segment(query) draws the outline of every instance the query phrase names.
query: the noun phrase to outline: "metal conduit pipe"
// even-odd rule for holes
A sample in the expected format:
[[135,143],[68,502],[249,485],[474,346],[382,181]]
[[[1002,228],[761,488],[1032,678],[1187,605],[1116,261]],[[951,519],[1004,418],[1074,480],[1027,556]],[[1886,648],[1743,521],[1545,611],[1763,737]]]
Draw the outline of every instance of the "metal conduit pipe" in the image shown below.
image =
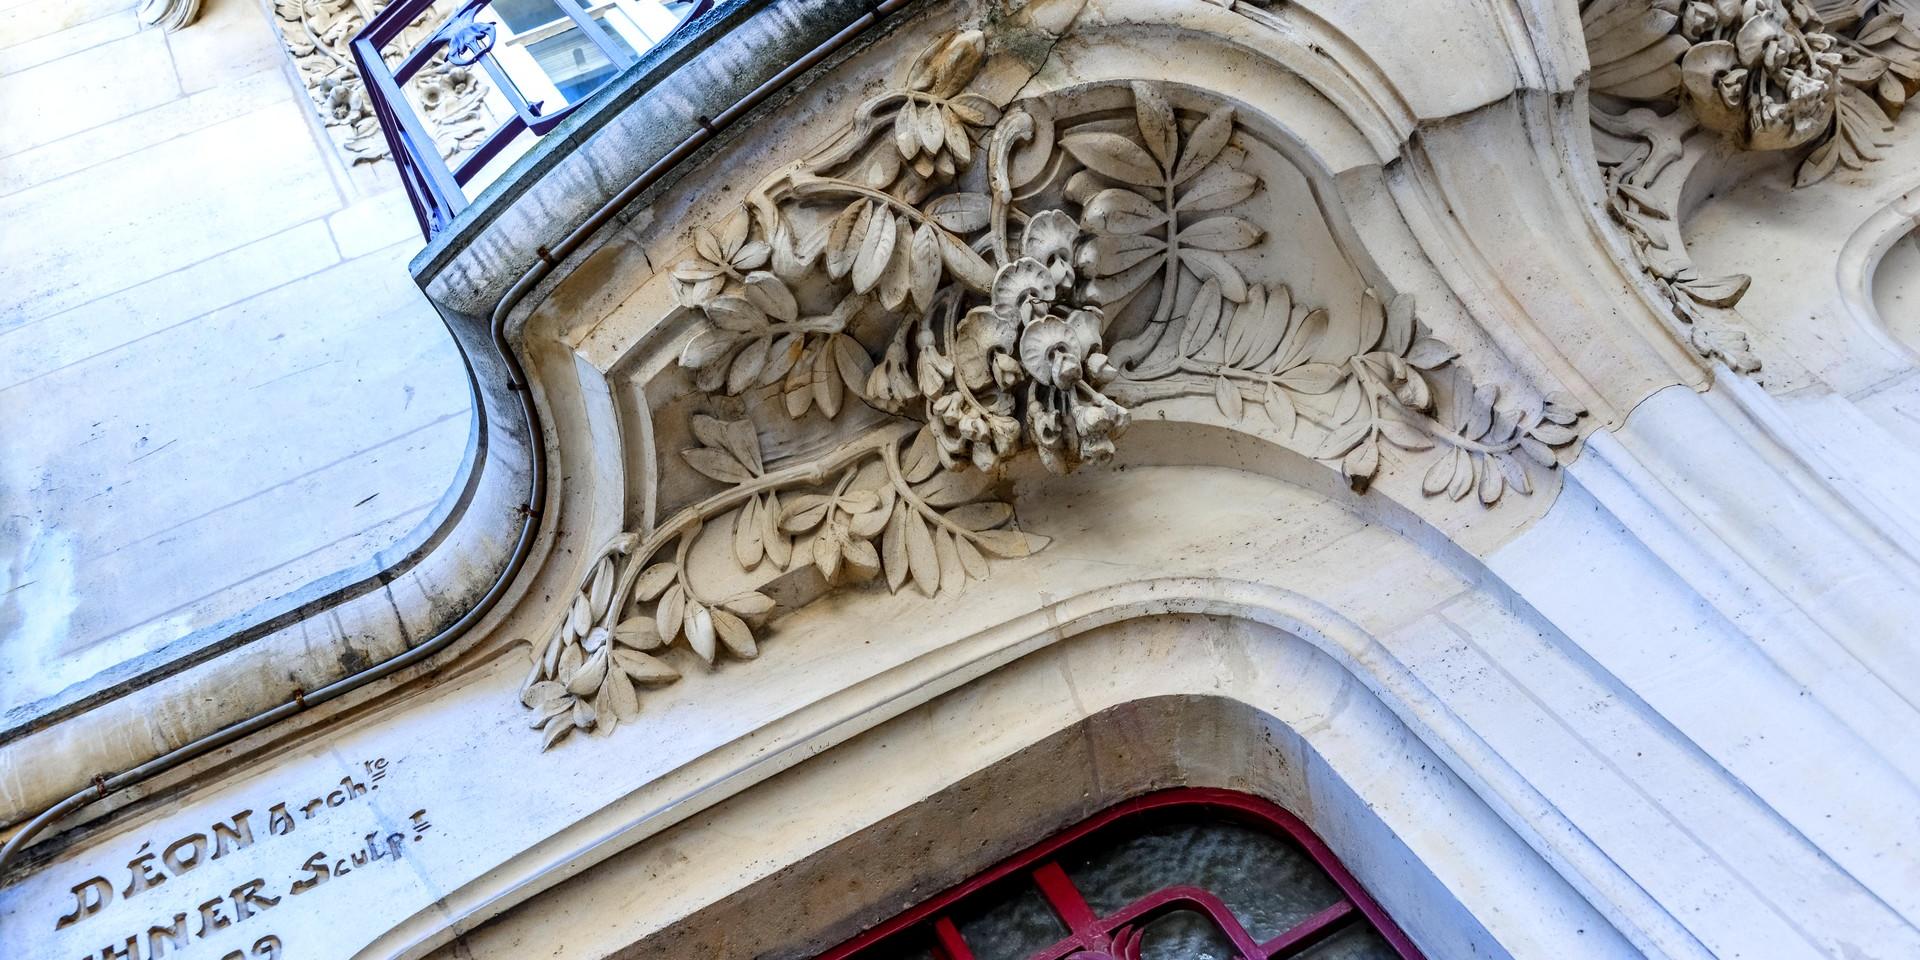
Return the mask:
[[520,573],[536,539],[546,496],[543,429],[524,370],[507,338],[506,321],[512,309],[598,229],[671,170],[768,97],[845,46],[850,40],[912,0],[884,0],[740,99],[716,117],[701,121],[699,129],[654,163],[564,237],[514,283],[491,314],[490,333],[494,348],[509,371],[511,389],[518,394],[527,426],[532,458],[528,510],[508,563],[476,605],[429,640],[379,664],[191,742],[115,776],[97,778],[92,786],[71,796],[31,819],[0,848],[0,876],[23,849],[51,824],[91,803],[165,772],[316,706],[327,702],[421,662],[447,647],[492,611]]

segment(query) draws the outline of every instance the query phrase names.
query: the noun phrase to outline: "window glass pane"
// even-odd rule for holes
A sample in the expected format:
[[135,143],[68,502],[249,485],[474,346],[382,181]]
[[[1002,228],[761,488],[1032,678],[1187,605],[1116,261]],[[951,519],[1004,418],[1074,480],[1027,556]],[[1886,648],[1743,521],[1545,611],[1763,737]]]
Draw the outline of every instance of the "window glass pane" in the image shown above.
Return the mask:
[[[617,72],[617,68],[594,42],[575,26],[557,35],[528,43],[527,50],[568,103],[577,102],[592,92]],[[623,41],[617,33],[608,28],[607,35],[617,46],[631,51],[631,47]]]
[[1268,940],[1341,899],[1340,891],[1307,854],[1287,839],[1235,823],[1188,819],[1152,821],[1104,836],[1062,858],[1062,864],[1098,915],[1106,916],[1151,893],[1172,886],[1197,886],[1221,898],[1256,940]]
[[1236,954],[1230,941],[1208,915],[1193,910],[1176,910],[1153,920],[1142,928],[1141,960],[1234,960]]
[[1300,960],[1398,960],[1398,955],[1381,935],[1363,921],[1349,923],[1344,929],[1306,951],[1297,955]]
[[1069,932],[1030,882],[1004,885],[953,912],[951,917],[977,960],[1022,960],[1043,948],[1067,936]]
[[490,8],[512,32],[519,34],[567,16],[552,0],[494,0]]

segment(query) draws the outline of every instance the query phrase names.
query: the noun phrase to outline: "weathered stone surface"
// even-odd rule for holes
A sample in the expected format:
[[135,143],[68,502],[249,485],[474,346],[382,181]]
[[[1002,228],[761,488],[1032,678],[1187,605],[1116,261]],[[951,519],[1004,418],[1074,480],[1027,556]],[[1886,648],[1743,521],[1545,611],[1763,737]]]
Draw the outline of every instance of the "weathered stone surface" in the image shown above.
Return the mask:
[[[1103,805],[1179,783],[1247,790],[1296,810],[1433,957],[1902,957],[1920,953],[1920,866],[1888,852],[1920,848],[1920,667],[1903,628],[1920,615],[1909,403],[1915,363],[1868,280],[1917,210],[1901,177],[1920,126],[1875,127],[1885,162],[1799,179],[1801,155],[1763,149],[1790,127],[1813,152],[1862,132],[1819,125],[1825,46],[1798,7],[1691,5],[1682,17],[1643,0],[1487,5],[1433,0],[1410,16],[1366,4],[1036,0],[907,9],[732,126],[569,249],[552,246],[692,129],[779,64],[753,61],[839,29],[863,8],[741,3],[727,35],[675,72],[640,75],[529,154],[519,173],[414,263],[478,371],[485,426],[474,505],[416,575],[120,696],[0,747],[0,798],[23,812],[153,754],[169,732],[203,733],[397,652],[468,608],[518,527],[525,439],[550,484],[519,579],[440,659],[298,716],[119,797],[0,893],[0,950],[84,955],[212,897],[246,910],[245,890],[279,899],[195,946],[305,957],[810,956]],[[254,843],[127,898],[139,853],[232,820],[251,810]],[[485,317],[499,308],[544,429],[521,435]],[[378,198],[325,224],[346,249],[378,234]],[[221,412],[252,447],[271,449],[269,412]],[[1899,17],[1857,30],[1861,47],[1904,38]],[[1914,92],[1896,78],[1860,94],[1892,101]],[[525,300],[494,299],[541,262]]]

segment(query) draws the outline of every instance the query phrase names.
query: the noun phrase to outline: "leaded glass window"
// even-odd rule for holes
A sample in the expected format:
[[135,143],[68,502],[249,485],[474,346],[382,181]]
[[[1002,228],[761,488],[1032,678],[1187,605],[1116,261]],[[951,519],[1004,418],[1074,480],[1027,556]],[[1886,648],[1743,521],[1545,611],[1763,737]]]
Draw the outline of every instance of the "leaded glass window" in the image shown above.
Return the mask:
[[1119,805],[822,955],[826,960],[1418,960],[1419,952],[1321,842],[1298,819],[1264,800],[1227,791],[1187,789],[1156,794]]

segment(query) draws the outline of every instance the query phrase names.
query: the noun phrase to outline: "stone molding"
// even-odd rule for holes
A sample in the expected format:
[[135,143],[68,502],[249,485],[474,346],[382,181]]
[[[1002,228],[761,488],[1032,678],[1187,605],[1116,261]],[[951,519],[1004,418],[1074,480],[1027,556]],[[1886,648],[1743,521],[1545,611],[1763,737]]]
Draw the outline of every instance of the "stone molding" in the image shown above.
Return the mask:
[[[661,852],[663,831],[717,805],[766,798],[801,814],[833,808],[834,789],[785,795],[767,786],[862,733],[954,693],[942,731],[963,740],[1044,681],[1079,708],[1083,681],[1126,704],[1179,670],[1178,696],[1230,687],[1283,704],[1307,671],[1263,648],[1149,636],[1128,671],[1019,670],[1085,631],[1177,613],[1268,625],[1285,648],[1314,648],[1440,762],[1386,778],[1402,834],[1430,844],[1433,782],[1493,811],[1484,825],[1620,933],[1553,945],[1603,955],[1829,954],[1855,935],[1917,949],[1910,889],[1884,848],[1916,841],[1911,699],[1855,686],[1866,645],[1912,617],[1911,569],[1829,498],[1790,440],[1739,418],[1765,403],[1736,388],[1695,395],[1711,374],[1642,294],[1639,265],[1592,224],[1595,157],[1579,88],[1584,40],[1561,3],[1437,4],[1431,18],[1378,17],[1368,5],[1039,1],[1005,5],[929,4],[867,38],[635,200],[509,316],[543,418],[554,489],[533,559],[500,612],[426,682],[384,684],[320,727],[287,724],[155,787],[165,799],[75,840],[71,858],[0,891],[0,917],[52,920],[91,873],[121,869],[153,823],[180,835],[352,760],[404,753],[434,803],[459,809],[399,872],[366,871],[332,908],[271,915],[310,950],[418,957],[627,851]],[[416,262],[419,279],[466,338],[541,249],[671,148],[696,116],[765,78],[720,69],[837,29],[856,6],[768,3],[749,9],[739,46],[718,45],[577,115],[505,188]],[[1095,230],[1149,197],[1124,172],[1177,165],[1215,117],[1234,161],[1194,173],[1248,193],[1211,231],[1249,243],[1217,252],[1246,285],[1236,300],[1217,266],[1140,317],[1087,292],[1144,233]],[[1434,437],[1448,397],[1473,396],[1469,419],[1519,408],[1592,439],[1604,461],[1543,440],[1554,462],[1461,494],[1383,427],[1372,465],[1328,444],[1347,386],[1373,367],[1385,365],[1398,424]],[[1098,190],[1028,198],[1007,174],[1006,227],[994,228],[995,186],[837,198],[809,224],[783,213],[770,185],[819,178],[886,194],[842,168],[964,179],[943,103],[1000,115],[958,127],[985,177],[1003,124],[1052,124],[1055,145],[1033,164],[1093,168]],[[1265,353],[1274,378],[1323,363],[1327,390],[1225,391],[1218,369],[1181,369]],[[846,156],[805,154],[824,126],[858,130],[861,109],[904,89],[918,98],[908,141],[898,111]],[[674,921],[750,886],[731,873],[684,887],[631,884],[623,892]],[[947,422],[937,405],[971,382],[1017,392],[1004,423]],[[913,255],[931,206],[985,195],[986,225],[933,233],[939,261]],[[1054,434],[1032,415],[1065,380],[1089,412],[1086,430]],[[8,758],[59,757],[46,782],[68,785],[102,750],[76,737]],[[1287,720],[1299,735],[1341,742],[1359,722],[1335,700]],[[953,91],[942,67],[915,91],[915,60],[969,63],[973,29],[986,43],[970,83]],[[1025,555],[975,565],[959,551],[983,533]],[[1337,347],[1292,366],[1286,351],[1309,331]],[[907,309],[948,303],[927,347]],[[966,357],[953,344],[969,316],[981,350]],[[793,365],[769,377],[776,342],[788,336]],[[132,711],[87,736],[143,729]],[[659,684],[642,703],[608,678]],[[359,826],[345,821],[320,836],[353,845]],[[504,517],[516,487],[483,485]],[[1035,141],[1007,134],[1008,170]],[[1828,776],[1801,776],[1810,744]],[[483,391],[504,383],[477,353]],[[474,459],[515,464],[507,443]],[[977,743],[961,774],[993,759]]]
[[1880,157],[1908,97],[1920,91],[1920,38],[1908,0],[1583,0],[1581,19],[1592,64],[1592,119],[1606,188],[1608,217],[1627,234],[1635,258],[1697,351],[1742,373],[1756,373],[1762,366],[1734,309],[1752,282],[1747,275],[1702,276],[1687,255],[1678,224],[1687,181],[1703,156],[1718,150],[1777,152],[1800,150],[1794,180],[1797,187],[1817,183],[1840,171],[1858,172]]

